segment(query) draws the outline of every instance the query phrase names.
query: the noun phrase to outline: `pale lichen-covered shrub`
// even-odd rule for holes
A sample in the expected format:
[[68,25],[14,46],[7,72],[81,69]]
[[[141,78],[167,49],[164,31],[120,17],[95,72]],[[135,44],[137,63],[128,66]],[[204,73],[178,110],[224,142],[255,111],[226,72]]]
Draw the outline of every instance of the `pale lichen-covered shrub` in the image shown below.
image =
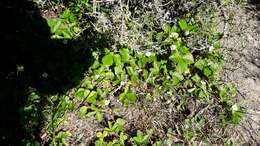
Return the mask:
[[[212,11],[222,3],[218,0],[211,1],[207,0],[106,0],[101,2],[93,1],[89,3],[93,6],[93,11],[87,14],[93,16],[97,19],[93,24],[98,31],[104,33],[110,34],[115,41],[114,50],[118,46],[126,46],[135,50],[144,51],[155,50],[160,51],[160,46],[154,40],[157,32],[163,29],[164,25],[177,25],[178,20],[183,18],[195,23],[198,21],[198,24],[203,24],[204,19],[210,23],[211,19],[210,15],[203,13],[203,11],[207,12],[211,10]],[[199,42],[199,46],[196,47],[202,47],[208,39],[204,36],[198,39],[197,37],[192,36],[190,34],[184,37],[190,38],[189,37],[194,38],[195,40],[190,42],[191,47],[196,46]],[[199,34],[207,35],[205,31]],[[190,17],[195,16],[197,15],[196,19]]]

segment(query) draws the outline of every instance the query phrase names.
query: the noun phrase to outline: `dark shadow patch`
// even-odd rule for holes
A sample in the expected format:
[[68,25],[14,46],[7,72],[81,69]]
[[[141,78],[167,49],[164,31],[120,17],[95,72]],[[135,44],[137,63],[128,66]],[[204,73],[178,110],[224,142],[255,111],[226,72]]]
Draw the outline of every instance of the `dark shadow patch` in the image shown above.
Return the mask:
[[41,15],[40,11],[34,2],[27,0],[4,0],[0,2],[0,14],[1,18],[0,39],[1,50],[0,55],[0,113],[1,117],[0,124],[0,141],[1,145],[21,145],[21,141],[24,139],[29,139],[40,140],[39,135],[44,120],[41,114],[42,111],[46,102],[46,99],[40,97],[40,101],[37,105],[37,120],[30,132],[26,131],[25,127],[32,123],[24,123],[24,117],[18,111],[26,105],[30,97],[30,89],[32,89],[40,95],[47,95],[62,94],[79,84],[80,80],[84,77],[84,73],[93,62],[92,52],[100,48],[109,47],[110,40],[108,39],[107,35],[101,34],[90,29],[87,29],[78,40],[67,40],[51,39],[50,29],[46,21]]
[[260,20],[260,0],[249,0],[247,1],[249,6],[247,9],[250,11],[253,11],[255,14],[255,16],[259,22]]

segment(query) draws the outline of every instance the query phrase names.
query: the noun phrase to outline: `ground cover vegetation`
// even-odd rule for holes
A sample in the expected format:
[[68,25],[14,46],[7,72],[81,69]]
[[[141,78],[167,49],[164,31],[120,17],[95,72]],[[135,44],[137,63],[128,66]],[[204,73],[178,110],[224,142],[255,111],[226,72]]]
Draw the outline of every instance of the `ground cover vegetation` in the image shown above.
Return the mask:
[[[67,1],[63,0],[47,1],[35,1],[50,30],[49,40],[55,40],[72,51],[72,55],[77,55],[75,59],[68,56],[64,58],[72,62],[62,69],[59,73],[68,72],[59,79],[55,78],[55,82],[66,80],[60,84],[44,83],[41,87],[30,85],[23,88],[26,92],[27,100],[19,109],[20,121],[27,135],[22,136],[21,143],[25,145],[94,145],[98,146],[147,145],[159,146],[170,145],[232,145],[236,143],[234,136],[238,132],[234,129],[242,120],[244,112],[236,100],[237,92],[235,87],[229,83],[220,82],[220,74],[225,61],[220,51],[221,45],[219,41],[223,33],[216,30],[220,7],[235,5],[242,5],[243,1],[229,0],[194,0],[190,1],[182,0],[135,0],[101,1],[77,0]],[[23,74],[27,68],[21,64],[16,69],[16,75],[27,76]],[[41,74],[41,78],[53,78],[52,74],[47,72],[60,65],[55,66]],[[47,92],[48,88],[55,89],[52,84],[61,89],[57,92]],[[72,86],[65,85],[72,82]],[[76,74],[71,70],[77,70]]]

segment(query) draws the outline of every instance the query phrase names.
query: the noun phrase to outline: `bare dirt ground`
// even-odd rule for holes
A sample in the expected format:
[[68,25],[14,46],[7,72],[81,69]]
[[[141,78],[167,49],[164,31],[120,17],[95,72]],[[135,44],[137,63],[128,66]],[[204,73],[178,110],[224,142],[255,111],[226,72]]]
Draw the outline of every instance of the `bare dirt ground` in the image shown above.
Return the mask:
[[260,144],[260,18],[260,10],[259,12],[260,5],[260,1],[255,1],[255,2],[246,6],[246,8],[231,7],[225,10],[228,15],[228,22],[225,29],[225,34],[222,40],[221,40],[226,63],[222,78],[224,81],[231,82],[237,86],[239,96],[238,100],[241,105],[246,112],[246,115],[243,121],[238,127],[238,129],[240,136],[238,136],[242,143],[246,142],[252,145],[256,145]]

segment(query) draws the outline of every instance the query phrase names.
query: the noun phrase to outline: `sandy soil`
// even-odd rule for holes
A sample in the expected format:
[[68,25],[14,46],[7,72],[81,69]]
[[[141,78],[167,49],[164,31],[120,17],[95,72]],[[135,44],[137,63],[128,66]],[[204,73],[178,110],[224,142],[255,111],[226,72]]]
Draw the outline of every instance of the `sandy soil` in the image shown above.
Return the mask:
[[221,40],[226,61],[226,65],[224,70],[222,79],[227,82],[231,82],[236,85],[239,95],[238,100],[241,105],[246,111],[246,115],[243,121],[238,128],[242,142],[247,142],[253,145],[258,145],[255,143],[260,143],[260,26],[259,15],[260,17],[259,5],[249,5],[244,8],[233,7],[225,10],[226,14],[228,14],[228,22],[226,26],[225,34],[222,40]]

